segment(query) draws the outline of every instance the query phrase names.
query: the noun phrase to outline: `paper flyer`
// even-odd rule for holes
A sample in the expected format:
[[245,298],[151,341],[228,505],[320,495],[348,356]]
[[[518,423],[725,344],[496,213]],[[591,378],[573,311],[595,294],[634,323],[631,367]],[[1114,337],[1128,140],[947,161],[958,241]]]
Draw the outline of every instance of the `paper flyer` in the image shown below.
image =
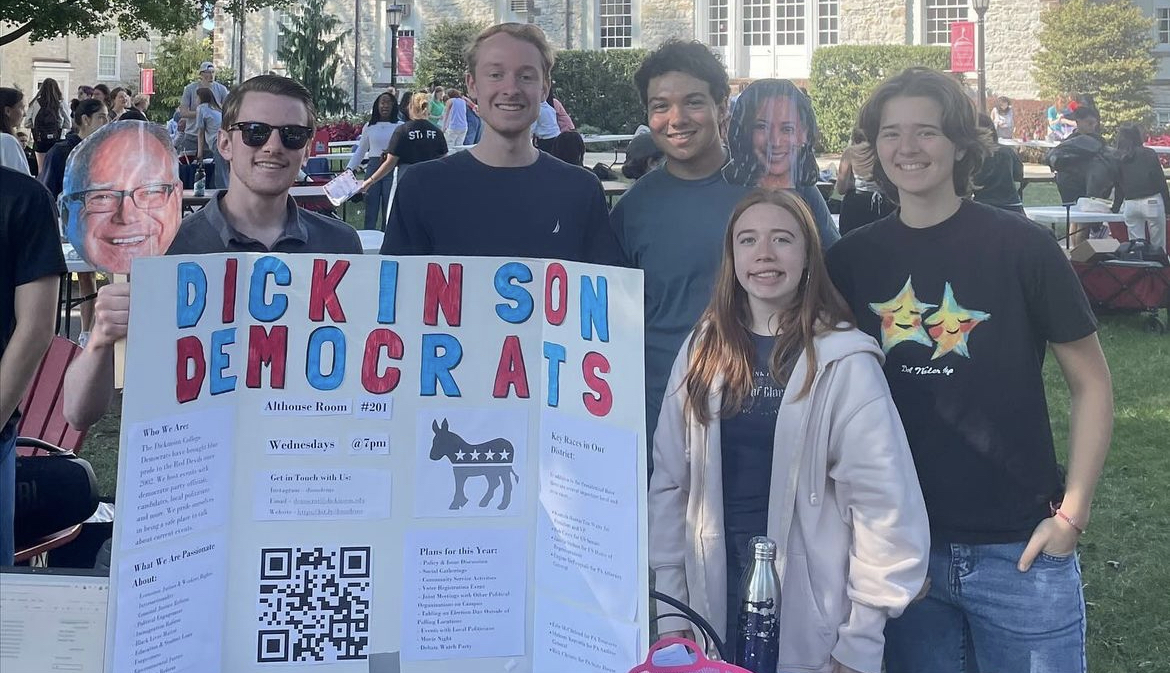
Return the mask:
[[[248,673],[293,668],[368,673],[390,661],[398,673],[531,673],[554,663],[558,671],[628,670],[645,657],[649,630],[646,537],[646,457],[641,273],[633,270],[532,259],[227,254],[146,258],[134,261],[119,473],[106,669],[110,673],[181,671]],[[579,642],[597,652],[597,664],[582,664]]]

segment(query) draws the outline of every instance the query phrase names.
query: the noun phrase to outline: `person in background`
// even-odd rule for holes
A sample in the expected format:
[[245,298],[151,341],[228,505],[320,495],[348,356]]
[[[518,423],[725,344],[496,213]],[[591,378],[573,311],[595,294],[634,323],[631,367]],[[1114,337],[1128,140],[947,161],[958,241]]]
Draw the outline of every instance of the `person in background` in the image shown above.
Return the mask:
[[210,61],[205,61],[200,64],[198,79],[184,87],[178,109],[181,121],[186,120],[176,147],[180,154],[194,154],[197,150],[199,131],[194,123],[199,102],[197,92],[201,87],[210,89],[217,104],[222,107],[229,92],[228,87],[214,80],[216,70],[214,64]]
[[[751,563],[750,539],[764,534],[777,542],[782,608],[779,612],[779,671],[876,672],[881,668],[883,632],[887,619],[899,616],[924,584],[930,539],[927,517],[906,437],[882,373],[883,354],[873,339],[856,329],[849,308],[833,287],[826,271],[813,216],[799,195],[792,191],[756,190],[738,204],[725,231],[720,268],[709,305],[675,359],[654,438],[654,466],[648,493],[650,563],[657,590],[688,603],[732,640],[736,637],[739,580]],[[659,623],[665,635],[678,635],[687,622],[672,616]],[[671,611],[660,603],[659,614]]]
[[[356,149],[346,168],[353,171],[359,168],[363,159],[367,160],[365,171],[367,177],[373,175],[388,158],[387,151],[396,130],[403,125],[399,120],[398,102],[392,93],[384,92],[375,99],[368,121],[364,126]],[[387,170],[384,177],[372,182],[364,191],[365,195],[364,228],[368,230],[383,228],[388,210],[390,194],[392,186],[392,177]]]
[[441,123],[443,114],[446,109],[445,103],[446,95],[446,91],[442,86],[435,84],[432,88],[429,102],[428,119],[432,125],[439,126]]
[[413,94],[409,89],[405,89],[398,98],[399,121],[404,122],[411,121],[410,114],[410,105]]
[[883,194],[873,178],[873,166],[876,159],[872,147],[860,129],[854,128],[851,137],[851,144],[844,150],[838,169],[835,191],[843,197],[839,219],[839,232],[843,236],[854,230],[888,215],[896,209],[896,204]]
[[150,101],[149,95],[140,93],[135,95],[131,98],[131,106],[121,115],[120,119],[125,120],[133,120],[145,122],[148,121],[146,114]]
[[[560,102],[550,93],[545,102],[553,109],[558,132],[552,143],[550,153],[569,164],[583,166],[586,149],[583,138],[576,130],[572,120]],[[538,120],[538,126],[542,126],[547,123],[545,118],[547,114],[542,104],[541,116]]]
[[26,107],[23,93],[14,88],[0,87],[0,165],[30,176],[30,170],[23,146],[15,136],[16,130],[20,125],[24,117]]
[[557,121],[555,110],[551,104],[551,95],[540,104],[538,117],[533,127],[534,142],[537,148],[555,156],[555,150],[556,138],[561,134]]
[[663,151],[657,147],[650,133],[641,133],[635,135],[627,147],[621,171],[625,177],[636,181],[646,174],[655,169],[661,164],[664,158]]
[[991,117],[997,137],[1003,139],[1010,139],[1014,137],[1014,114],[1011,100],[1005,96],[997,96],[995,105],[991,112]]
[[468,96],[464,96],[464,100],[467,107],[467,119],[468,127],[466,136],[464,140],[464,145],[474,145],[478,143],[482,134],[482,121],[479,115],[477,106],[475,101]]
[[[1080,283],[1061,247],[1046,229],[1028,223],[1019,215],[965,199],[972,189],[971,180],[995,142],[992,133],[977,126],[975,109],[960,85],[946,73],[915,66],[878,85],[860,110],[858,125],[875,144],[875,180],[898,199],[899,211],[842,239],[826,256],[831,277],[855,316],[859,328],[879,341],[885,354],[884,371],[911,447],[931,526],[927,593],[885,626],[885,673],[967,672],[1024,673],[1084,673],[1086,610],[1076,543],[1090,521],[1092,498],[1109,448],[1113,414],[1110,374],[1096,334],[1096,321]],[[1045,391],[1044,360],[1050,350],[1070,391],[1067,474],[1058,466]]]
[[107,85],[99,83],[93,86],[93,90],[90,97],[95,98],[109,106],[111,103],[111,91]]
[[[1015,148],[997,144],[990,156],[985,159],[982,167],[973,180],[975,189],[973,197],[975,201],[1007,210],[1022,213],[1024,212],[1019,184],[1023,181],[1023,164]],[[981,113],[978,117],[978,125],[992,134],[997,132],[993,118]]]
[[46,154],[53,145],[64,138],[71,125],[70,114],[57,81],[52,78],[46,78],[41,84],[37,94],[29,104],[24,121],[24,126],[32,131],[37,166],[44,166]]
[[16,134],[17,139],[21,144],[24,150],[25,156],[30,168],[30,174],[33,178],[38,177],[40,165],[37,159],[37,155],[30,145],[28,135],[22,131]]
[[361,185],[361,190],[364,194],[393,171],[397,167],[400,182],[408,167],[440,158],[448,153],[448,148],[441,129],[430,123],[428,116],[430,109],[430,95],[423,93],[413,95],[410,110],[411,121],[401,125],[394,131],[383,153],[382,162],[372,174],[367,170],[368,175]]
[[53,199],[44,187],[27,175],[7,168],[0,168],[0,255],[0,566],[12,566],[14,554],[15,473],[16,459],[15,444],[19,416],[18,407],[53,338],[58,303],[60,278],[66,271]]
[[122,115],[130,108],[130,92],[126,89],[122,87],[117,87],[110,92],[110,113],[112,121],[120,120]]
[[445,110],[442,119],[442,125],[448,148],[456,147],[463,145],[468,133],[468,104],[458,89],[452,88],[446,91],[446,97]]
[[[87,138],[100,128],[109,122],[108,111],[104,103],[94,97],[79,102],[74,112],[72,123],[75,131],[71,130],[62,141],[53,146],[47,154],[45,164],[38,179],[50,192],[54,199],[60,196],[63,190],[65,170],[69,156],[83,139]],[[78,342],[82,347],[86,346],[94,321],[94,301],[86,301],[80,304],[81,326]],[[88,297],[97,293],[97,281],[96,274],[92,272],[77,273],[79,296]]]
[[[1054,178],[1062,203],[1076,203],[1080,197],[1107,199],[1114,190],[1116,174],[1116,160],[1101,134],[1099,115],[1095,108],[1081,103],[1072,114],[1077,129],[1058,145],[1047,152],[1045,161],[1055,174]],[[1088,238],[1091,229],[1096,225],[1072,222],[1069,234],[1071,244],[1075,246]]]
[[92,97],[94,91],[93,87],[86,85],[82,85],[78,87],[77,92],[76,100],[86,100]]
[[1115,140],[1117,156],[1117,182],[1114,194],[1113,211],[1124,213],[1129,240],[1140,239],[1148,240],[1153,247],[1166,251],[1167,211],[1170,207],[1170,192],[1157,153],[1144,145],[1144,135],[1137,125],[1127,122],[1118,129]]
[[227,163],[219,153],[217,139],[221,130],[222,120],[222,109],[209,88],[204,87],[197,89],[196,94],[199,101],[194,122],[195,127],[198,131],[197,136],[196,161],[201,162],[208,153],[212,156],[215,166],[213,183],[207,185],[208,188],[227,189],[229,185],[229,169]]
[[1075,120],[1069,119],[1072,112],[1068,106],[1068,98],[1062,94],[1058,94],[1055,99],[1054,104],[1047,109],[1046,114],[1048,129],[1047,140],[1052,141],[1061,141],[1067,138],[1076,127]]

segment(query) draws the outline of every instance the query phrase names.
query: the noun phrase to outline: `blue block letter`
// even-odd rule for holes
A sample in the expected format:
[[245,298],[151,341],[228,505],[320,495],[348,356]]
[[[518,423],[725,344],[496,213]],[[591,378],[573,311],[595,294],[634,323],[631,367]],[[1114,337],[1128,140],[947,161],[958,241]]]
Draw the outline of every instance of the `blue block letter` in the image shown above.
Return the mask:
[[[420,394],[424,396],[436,396],[436,381],[441,385],[444,395],[448,397],[461,397],[461,392],[451,373],[452,369],[459,365],[462,357],[462,348],[460,342],[452,335],[440,333],[422,335],[422,357],[420,375]],[[441,348],[442,354],[438,353]]]

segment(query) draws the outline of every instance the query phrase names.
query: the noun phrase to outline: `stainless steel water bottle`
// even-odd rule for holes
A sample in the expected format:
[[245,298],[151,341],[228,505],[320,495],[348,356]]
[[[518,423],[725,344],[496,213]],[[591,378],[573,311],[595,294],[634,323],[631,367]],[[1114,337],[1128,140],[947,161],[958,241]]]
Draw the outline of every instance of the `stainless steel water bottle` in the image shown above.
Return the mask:
[[751,539],[748,550],[752,553],[752,560],[740,583],[737,629],[735,636],[734,663],[754,673],[775,673],[778,665],[779,635],[779,620],[781,605],[780,584],[775,565],[777,544],[766,536],[758,536]]

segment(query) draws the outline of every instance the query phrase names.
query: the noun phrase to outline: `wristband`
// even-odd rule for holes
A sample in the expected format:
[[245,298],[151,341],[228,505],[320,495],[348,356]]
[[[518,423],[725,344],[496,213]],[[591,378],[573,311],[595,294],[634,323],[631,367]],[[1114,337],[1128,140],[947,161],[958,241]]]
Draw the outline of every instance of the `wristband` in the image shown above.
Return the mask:
[[1085,530],[1077,521],[1069,516],[1059,509],[1054,510],[1054,516],[1063,520],[1076,530],[1080,534],[1084,534]]

